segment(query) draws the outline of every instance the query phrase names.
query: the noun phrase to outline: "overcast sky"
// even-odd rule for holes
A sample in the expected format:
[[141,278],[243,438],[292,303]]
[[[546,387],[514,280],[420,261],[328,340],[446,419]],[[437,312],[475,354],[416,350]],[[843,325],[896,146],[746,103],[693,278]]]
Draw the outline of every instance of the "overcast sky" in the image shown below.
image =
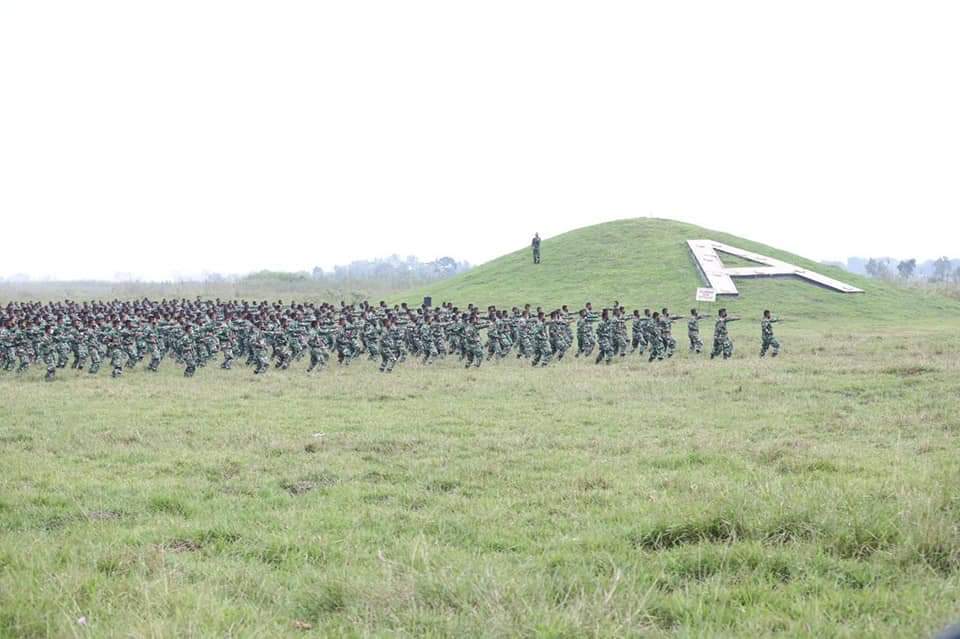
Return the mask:
[[476,264],[527,244],[534,230],[548,236],[604,220],[650,215],[680,219],[764,241],[821,260],[857,254],[930,257],[960,254],[960,5],[956,2],[532,2],[416,2],[70,1],[6,0],[0,11],[0,276],[108,277],[124,272],[151,279],[208,271],[238,273],[264,268],[294,270],[398,253],[432,259],[447,254]]

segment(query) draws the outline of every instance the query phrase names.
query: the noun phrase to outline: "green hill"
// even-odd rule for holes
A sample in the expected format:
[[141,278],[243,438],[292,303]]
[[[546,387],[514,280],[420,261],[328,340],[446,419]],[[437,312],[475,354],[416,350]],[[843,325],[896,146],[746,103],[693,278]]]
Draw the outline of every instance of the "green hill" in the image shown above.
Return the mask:
[[[933,293],[909,289],[863,277],[736,236],[670,220],[639,217],[585,227],[542,241],[542,264],[533,266],[528,247],[494,260],[461,275],[399,296],[400,300],[419,303],[426,294],[433,297],[435,305],[447,300],[464,307],[471,302],[483,307],[492,303],[504,308],[529,303],[551,309],[565,303],[577,310],[588,300],[597,308],[610,305],[616,299],[629,309],[667,306],[680,313],[694,306],[695,289],[704,285],[685,242],[690,239],[711,239],[802,266],[864,289],[864,294],[846,294],[834,292],[795,278],[736,279],[740,298],[722,298],[716,305],[702,304],[705,313],[722,305],[737,313],[755,316],[767,307],[780,314],[822,319],[831,317],[879,320],[903,320],[948,313],[960,315],[960,303]],[[742,260],[724,259],[727,266],[743,266]]]

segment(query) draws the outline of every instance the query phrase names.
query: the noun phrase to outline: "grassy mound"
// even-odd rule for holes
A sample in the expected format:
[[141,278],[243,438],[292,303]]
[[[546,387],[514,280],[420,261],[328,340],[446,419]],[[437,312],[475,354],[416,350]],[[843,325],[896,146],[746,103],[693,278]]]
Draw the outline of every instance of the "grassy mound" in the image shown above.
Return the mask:
[[[666,305],[678,313],[692,307],[696,288],[704,285],[685,242],[690,239],[711,239],[803,266],[864,289],[866,294],[847,295],[827,290],[798,279],[737,279],[740,297],[700,306],[706,314],[722,305],[744,315],[757,316],[766,307],[779,314],[819,319],[840,318],[901,321],[914,317],[960,312],[960,304],[940,295],[910,290],[845,272],[763,244],[689,224],[660,219],[638,218],[611,222],[578,229],[543,241],[541,265],[533,266],[529,248],[505,255],[459,276],[398,296],[403,301],[418,302],[426,295],[432,295],[435,304],[447,300],[463,306],[470,302],[510,307],[527,302],[553,309],[563,303],[579,309],[588,299],[597,307],[608,306],[616,299],[629,308],[658,308]],[[731,258],[724,261],[729,266],[743,266],[742,260]]]

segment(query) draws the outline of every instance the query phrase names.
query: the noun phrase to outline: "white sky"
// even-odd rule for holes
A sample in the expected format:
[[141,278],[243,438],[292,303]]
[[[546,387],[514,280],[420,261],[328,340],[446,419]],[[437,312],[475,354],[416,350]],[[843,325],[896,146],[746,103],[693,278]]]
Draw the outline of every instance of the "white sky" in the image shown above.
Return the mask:
[[431,258],[447,255],[477,263],[526,245],[535,230],[545,237],[603,220],[646,215],[677,218],[764,241],[814,258],[831,259],[857,254],[929,257],[960,252],[960,2],[942,2],[543,2],[409,2],[79,1],[4,0],[0,13],[0,276],[110,277],[122,271],[153,279],[203,271],[245,272],[262,268],[298,270],[396,253]]

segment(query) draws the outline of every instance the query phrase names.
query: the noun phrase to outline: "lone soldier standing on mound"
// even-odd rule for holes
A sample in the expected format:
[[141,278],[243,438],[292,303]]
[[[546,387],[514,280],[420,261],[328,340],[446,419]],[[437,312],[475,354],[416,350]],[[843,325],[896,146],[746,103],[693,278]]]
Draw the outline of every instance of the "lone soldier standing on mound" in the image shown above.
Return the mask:
[[531,244],[533,255],[533,260],[534,264],[539,264],[541,260],[540,259],[540,246],[541,240],[538,233],[535,233],[533,238]]

